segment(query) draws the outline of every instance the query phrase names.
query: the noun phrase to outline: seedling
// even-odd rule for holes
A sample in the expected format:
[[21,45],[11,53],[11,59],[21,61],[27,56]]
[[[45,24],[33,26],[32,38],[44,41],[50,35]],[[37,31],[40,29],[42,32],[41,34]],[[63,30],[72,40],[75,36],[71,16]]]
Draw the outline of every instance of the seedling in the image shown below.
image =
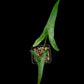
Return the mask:
[[36,47],[37,46],[45,39],[44,43],[43,48],[41,51],[42,57],[40,58],[35,51],[31,50],[30,51],[34,56],[36,59],[38,67],[38,80],[37,84],[40,84],[42,78],[43,72],[43,70],[45,62],[44,59],[45,61],[45,57],[49,50],[48,49],[44,50],[46,43],[47,39],[49,39],[49,41],[54,50],[59,51],[59,47],[58,49],[56,42],[54,38],[54,28],[57,15],[58,9],[58,7],[60,0],[58,0],[55,4],[52,10],[49,18],[47,23],[44,28],[43,32],[40,36],[35,42],[33,45],[33,47]]

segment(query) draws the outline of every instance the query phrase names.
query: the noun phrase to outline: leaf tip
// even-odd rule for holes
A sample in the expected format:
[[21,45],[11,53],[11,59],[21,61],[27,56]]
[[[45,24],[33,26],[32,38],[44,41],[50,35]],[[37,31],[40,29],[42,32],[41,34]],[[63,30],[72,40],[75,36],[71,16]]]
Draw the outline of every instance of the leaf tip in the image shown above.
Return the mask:
[[36,47],[35,43],[34,45],[33,43],[33,47]]
[[54,50],[59,51],[60,51],[58,47],[57,49]]
[[54,47],[52,46],[56,51],[60,51],[60,50],[57,45],[57,43]]
[[60,1],[61,0],[58,0],[58,5]]

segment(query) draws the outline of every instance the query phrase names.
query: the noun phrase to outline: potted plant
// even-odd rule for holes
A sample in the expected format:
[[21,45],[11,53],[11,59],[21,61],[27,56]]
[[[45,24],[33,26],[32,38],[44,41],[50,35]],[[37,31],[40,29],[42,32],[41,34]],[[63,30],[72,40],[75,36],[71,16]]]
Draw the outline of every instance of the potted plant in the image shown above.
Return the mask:
[[[56,42],[54,38],[54,28],[57,15],[58,9],[59,4],[60,0],[58,0],[55,4],[52,10],[49,18],[47,23],[44,28],[43,32],[40,36],[35,42],[33,45],[33,47],[30,51],[32,54],[32,60],[34,64],[35,62],[38,66],[38,80],[37,84],[40,84],[42,77],[43,73],[43,69],[45,64],[46,63],[50,62],[50,56],[51,52],[50,54],[51,50],[50,52],[50,47],[51,46],[47,45],[46,44],[47,39],[49,39],[49,41],[54,50],[59,51],[59,47],[58,49]],[[44,44],[40,46],[39,44],[44,40],[45,38]]]

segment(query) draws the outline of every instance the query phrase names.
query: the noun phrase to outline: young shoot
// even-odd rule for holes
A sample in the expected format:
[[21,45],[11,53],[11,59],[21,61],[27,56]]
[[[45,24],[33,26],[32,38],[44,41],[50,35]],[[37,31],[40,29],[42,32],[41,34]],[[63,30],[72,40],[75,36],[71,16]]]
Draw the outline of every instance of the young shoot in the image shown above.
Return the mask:
[[35,42],[33,45],[33,47],[35,47],[41,43],[46,37],[48,34],[49,41],[52,47],[57,51],[59,51],[59,48],[58,48],[54,38],[54,28],[57,15],[58,9],[58,7],[60,0],[58,0],[54,6],[52,10],[49,18],[47,23],[44,28],[43,32],[40,36]]
[[[47,39],[48,38],[51,45],[56,51],[59,51],[59,49],[54,38],[54,28],[57,15],[58,9],[59,4],[60,0],[58,0],[55,4],[52,10],[49,18],[46,25],[45,26],[43,32],[40,36],[35,42],[33,45],[33,47],[36,47],[37,46],[45,39],[43,47],[45,48],[46,43]],[[38,80],[37,84],[40,84],[42,78],[43,72],[43,70],[45,62],[44,59],[45,61],[45,57],[49,50],[47,48],[44,52],[44,50],[40,51],[42,52],[42,58],[39,57],[35,51],[31,50],[30,51],[34,56],[36,59],[38,67]]]

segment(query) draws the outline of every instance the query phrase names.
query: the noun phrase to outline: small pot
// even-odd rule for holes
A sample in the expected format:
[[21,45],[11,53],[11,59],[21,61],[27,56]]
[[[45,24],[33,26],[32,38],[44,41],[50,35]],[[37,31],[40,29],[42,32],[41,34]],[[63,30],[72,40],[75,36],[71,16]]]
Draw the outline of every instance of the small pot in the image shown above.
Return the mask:
[[[45,46],[45,50],[48,49],[49,49],[49,51],[46,56],[45,59],[45,64],[50,64],[52,60],[51,55],[51,50],[50,45],[46,44]],[[43,47],[43,45],[39,45],[35,47],[30,48],[33,50],[38,54],[41,59],[41,57],[42,55],[40,53]],[[32,53],[31,54],[31,58],[32,64],[37,64],[36,59]]]

